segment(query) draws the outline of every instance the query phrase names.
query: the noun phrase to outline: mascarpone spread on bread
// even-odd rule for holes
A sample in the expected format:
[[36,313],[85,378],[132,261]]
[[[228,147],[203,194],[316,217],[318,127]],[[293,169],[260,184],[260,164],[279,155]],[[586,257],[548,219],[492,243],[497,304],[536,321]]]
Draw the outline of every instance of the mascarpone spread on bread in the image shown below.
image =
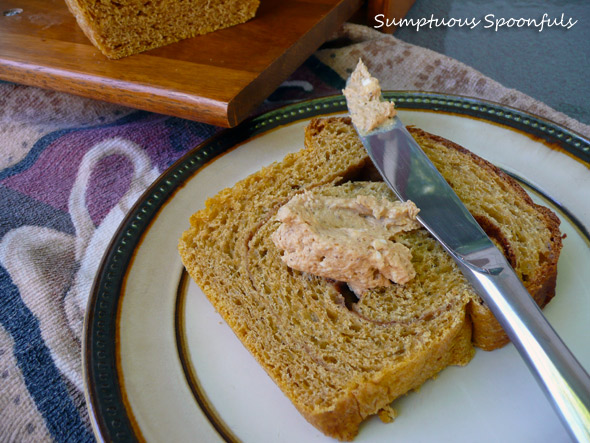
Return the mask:
[[385,126],[392,121],[396,114],[393,102],[382,100],[381,93],[381,88],[378,80],[370,75],[362,60],[360,60],[347,82],[347,87],[342,91],[345,96],[352,121],[356,129],[362,134],[367,133],[377,128]]
[[324,196],[308,192],[296,195],[278,210],[276,218],[281,223],[271,237],[276,246],[283,251],[282,260],[291,268],[311,274],[347,283],[352,290],[359,295],[369,289],[382,286],[390,286],[392,282],[403,284],[414,278],[415,272],[411,262],[411,252],[407,247],[395,241],[394,236],[399,232],[417,229],[420,225],[416,218],[419,210],[412,201],[396,202],[367,195],[359,195],[349,198]]

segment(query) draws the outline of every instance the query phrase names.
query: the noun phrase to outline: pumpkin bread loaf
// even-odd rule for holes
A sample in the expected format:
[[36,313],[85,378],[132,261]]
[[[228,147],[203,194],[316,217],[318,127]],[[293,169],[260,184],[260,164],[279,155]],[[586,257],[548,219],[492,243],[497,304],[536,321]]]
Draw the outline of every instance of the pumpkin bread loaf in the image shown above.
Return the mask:
[[172,43],[184,39],[204,34],[245,22],[253,18],[259,5],[259,0],[185,0],[181,1],[173,0],[121,0],[117,1],[109,0],[96,1],[86,0],[66,0],[69,9],[76,18],[79,26],[94,45],[106,56],[112,59],[117,59]]

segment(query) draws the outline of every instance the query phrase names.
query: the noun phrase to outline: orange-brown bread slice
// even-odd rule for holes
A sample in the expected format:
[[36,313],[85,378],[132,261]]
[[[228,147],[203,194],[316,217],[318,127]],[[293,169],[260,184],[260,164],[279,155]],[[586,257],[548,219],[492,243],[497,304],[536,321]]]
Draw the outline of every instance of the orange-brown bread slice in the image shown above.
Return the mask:
[[[337,117],[312,120],[306,130],[304,149],[256,173],[207,201],[206,208],[191,216],[191,228],[184,233],[179,243],[179,250],[185,267],[240,340],[306,419],[327,435],[342,440],[352,440],[364,419],[385,409],[396,398],[417,387],[449,365],[464,365],[473,357],[474,345],[493,350],[506,342],[506,336],[440,245],[423,229],[397,234],[394,239],[410,248],[416,277],[406,284],[368,290],[358,301],[337,282],[292,270],[285,265],[271,237],[279,222],[274,218],[276,212],[290,197],[304,189],[336,197],[367,195],[395,200],[393,194],[378,177],[349,120]],[[493,166],[459,146],[439,137],[411,127],[410,131],[469,208],[508,256],[528,289],[542,306],[554,295],[557,261],[561,247],[558,218],[550,211],[534,204],[516,182]]]

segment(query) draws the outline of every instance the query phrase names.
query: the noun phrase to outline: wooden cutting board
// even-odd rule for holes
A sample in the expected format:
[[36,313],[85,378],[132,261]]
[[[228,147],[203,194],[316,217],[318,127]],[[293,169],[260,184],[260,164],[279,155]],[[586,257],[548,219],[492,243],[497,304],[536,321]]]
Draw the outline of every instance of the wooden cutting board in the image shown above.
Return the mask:
[[[62,0],[0,0],[0,79],[94,98],[132,107],[226,127],[235,126],[246,117],[267,97],[346,20],[361,6],[361,0],[263,0],[255,18],[246,23],[118,60],[109,60],[89,42]],[[15,9],[23,12],[14,14]]]

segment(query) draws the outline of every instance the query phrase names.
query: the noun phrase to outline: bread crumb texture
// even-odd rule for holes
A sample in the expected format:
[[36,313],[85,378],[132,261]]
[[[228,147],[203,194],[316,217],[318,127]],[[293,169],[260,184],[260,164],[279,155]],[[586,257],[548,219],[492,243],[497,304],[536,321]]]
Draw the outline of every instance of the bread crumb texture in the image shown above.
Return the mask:
[[394,421],[398,414],[397,410],[388,405],[379,411],[378,414],[379,417],[383,423],[390,423]]
[[255,16],[260,0],[121,0],[117,1],[109,0],[92,1],[88,0],[66,0],[69,9],[76,19],[80,27],[93,44],[107,57],[116,59],[162,46],[184,39],[212,32],[248,21]]
[[[396,200],[384,182],[375,181],[376,173],[348,118],[313,119],[305,130],[305,148],[261,170],[207,201],[205,208],[191,216],[191,226],[180,239],[179,250],[186,269],[237,336],[305,418],[325,434],[340,440],[354,439],[362,421],[370,415],[391,416],[389,406],[396,398],[416,388],[447,366],[468,364],[474,353],[474,345],[490,350],[507,343],[506,336],[492,315],[439,244],[423,229],[396,233],[395,240],[411,250],[416,277],[405,284],[369,289],[357,300],[337,282],[291,269],[281,259],[281,252],[270,239],[280,223],[274,218],[279,208],[295,195],[306,191],[333,196],[371,196]],[[505,253],[535,300],[542,306],[554,295],[557,260],[562,246],[558,219],[551,211],[535,204],[515,181],[490,164],[454,143],[411,127],[411,133],[477,219]]]

